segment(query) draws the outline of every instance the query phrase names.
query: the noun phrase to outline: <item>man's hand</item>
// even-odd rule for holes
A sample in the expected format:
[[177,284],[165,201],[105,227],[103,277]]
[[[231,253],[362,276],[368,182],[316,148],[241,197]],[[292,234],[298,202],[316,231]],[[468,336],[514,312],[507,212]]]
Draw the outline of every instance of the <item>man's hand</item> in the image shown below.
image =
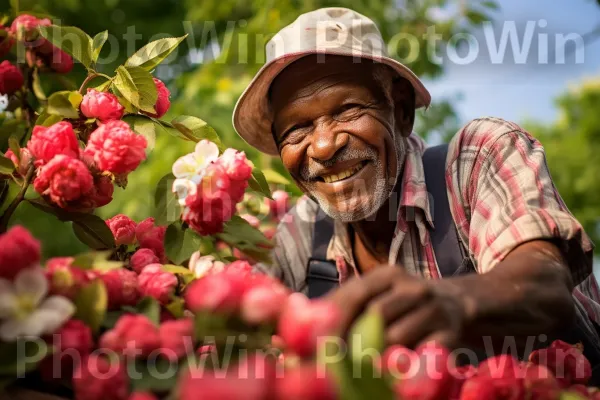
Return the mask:
[[364,311],[374,308],[380,311],[386,324],[386,341],[390,344],[400,344],[411,347],[430,340],[436,340],[450,348],[470,343],[480,347],[482,338],[486,336],[501,340],[509,336],[520,340],[527,337],[553,333],[570,324],[574,316],[571,294],[573,286],[568,269],[558,248],[552,243],[545,241],[532,241],[515,248],[506,258],[489,272],[437,280],[427,280],[411,276],[398,266],[382,266],[361,277],[353,278],[329,295],[328,299],[338,304],[342,313],[342,332],[347,333],[354,320]]
[[338,304],[342,312],[342,331],[347,333],[354,320],[365,310],[374,309],[380,312],[386,324],[386,343],[391,344],[402,344],[413,348],[421,343],[433,340],[451,348],[458,344],[463,329],[467,322],[467,312],[464,295],[452,285],[446,285],[442,280],[430,281],[412,276],[398,266],[380,266],[362,278],[357,278],[348,282],[331,294],[328,299]]

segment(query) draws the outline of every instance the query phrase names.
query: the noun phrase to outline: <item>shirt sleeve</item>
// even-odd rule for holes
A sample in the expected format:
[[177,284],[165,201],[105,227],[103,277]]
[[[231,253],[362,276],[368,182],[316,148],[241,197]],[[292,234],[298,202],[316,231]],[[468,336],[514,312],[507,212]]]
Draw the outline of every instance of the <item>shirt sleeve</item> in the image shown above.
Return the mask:
[[284,216],[279,224],[274,238],[275,246],[271,254],[272,265],[258,264],[256,268],[277,278],[292,290],[299,292],[306,292],[306,271],[308,261],[311,255],[313,228],[318,208],[317,204],[304,195],[298,200],[296,205]]
[[494,118],[482,118],[471,122],[458,133],[450,144],[447,175],[451,208],[461,237],[468,245],[469,252],[475,262],[478,272],[483,273],[492,269],[517,246],[528,241],[539,239],[556,239],[566,256],[575,284],[582,282],[592,271],[592,243],[580,224],[569,211],[553,183],[546,163],[544,149],[538,141],[516,124]]

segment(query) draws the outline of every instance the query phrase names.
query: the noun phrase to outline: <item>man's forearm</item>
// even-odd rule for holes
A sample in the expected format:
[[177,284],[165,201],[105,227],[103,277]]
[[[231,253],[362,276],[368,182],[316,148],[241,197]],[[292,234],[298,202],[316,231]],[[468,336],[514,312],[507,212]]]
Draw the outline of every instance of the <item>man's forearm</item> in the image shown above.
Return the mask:
[[571,294],[573,286],[569,271],[557,247],[550,242],[540,241],[533,241],[520,246],[513,251],[489,273],[449,279],[445,285],[447,290],[461,291],[465,304],[467,322],[463,334],[468,343],[480,342],[483,336],[491,336],[496,339],[502,339],[508,336],[516,337],[517,341],[526,337],[543,333],[551,335],[571,323],[574,317],[574,310]]

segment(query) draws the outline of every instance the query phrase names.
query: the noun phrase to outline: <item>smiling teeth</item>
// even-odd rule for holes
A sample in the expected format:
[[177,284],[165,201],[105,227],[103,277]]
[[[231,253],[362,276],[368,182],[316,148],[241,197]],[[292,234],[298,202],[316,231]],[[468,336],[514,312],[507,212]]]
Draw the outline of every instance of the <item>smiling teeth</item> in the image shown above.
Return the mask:
[[362,168],[362,164],[358,164],[355,166],[347,170],[343,171],[338,174],[328,175],[329,176],[324,176],[323,179],[325,183],[331,183],[344,179],[353,175],[357,172]]

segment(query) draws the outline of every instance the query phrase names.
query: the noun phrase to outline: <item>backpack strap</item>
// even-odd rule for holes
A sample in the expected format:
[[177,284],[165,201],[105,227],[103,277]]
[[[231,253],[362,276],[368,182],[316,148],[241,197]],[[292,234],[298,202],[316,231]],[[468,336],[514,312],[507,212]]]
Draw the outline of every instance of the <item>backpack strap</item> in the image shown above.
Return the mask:
[[319,208],[313,228],[312,255],[308,263],[306,282],[308,289],[308,297],[312,299],[322,296],[339,285],[339,277],[336,265],[333,261],[327,260],[327,249],[334,232],[334,221]]
[[447,192],[445,168],[448,149],[448,143],[427,148],[422,157],[426,185],[429,195],[430,208],[434,224],[434,228],[429,229],[430,238],[441,275],[445,277],[467,273],[475,271],[473,265],[465,250],[465,246],[460,239],[450,209]]

